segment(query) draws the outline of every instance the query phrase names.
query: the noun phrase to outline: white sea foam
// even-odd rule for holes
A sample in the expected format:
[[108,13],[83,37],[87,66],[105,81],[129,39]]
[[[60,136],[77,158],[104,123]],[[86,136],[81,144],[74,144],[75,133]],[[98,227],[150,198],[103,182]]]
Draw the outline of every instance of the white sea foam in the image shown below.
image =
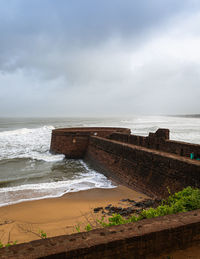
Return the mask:
[[[47,198],[59,197],[66,193],[95,188],[111,188],[115,187],[106,177],[92,170],[82,161],[80,161],[70,167],[70,160],[63,161],[64,155],[53,155],[49,153],[51,137],[51,132],[54,126],[44,126],[30,129],[26,128],[0,132],[0,160],[6,160],[0,166],[0,175],[2,178],[2,182],[14,179],[22,180],[18,186],[13,186],[0,188],[0,206],[3,206],[30,200],[35,200]],[[155,116],[133,116],[133,118],[120,120],[91,120],[61,124],[57,125],[54,121],[50,124],[58,127],[75,126],[110,126],[127,127],[131,129],[133,134],[147,136],[150,132],[154,132],[159,128],[170,128],[170,139],[183,141],[200,144],[200,119],[190,118],[182,118]],[[24,167],[17,170],[11,166],[10,172],[5,164],[7,159],[11,161],[18,158],[31,158],[30,163],[26,164],[20,163],[19,166]],[[41,175],[42,182],[38,183],[31,183],[32,176],[34,180],[34,173],[36,178]],[[72,179],[67,179],[66,171],[73,175],[74,171],[76,176]],[[53,168],[56,161],[62,161],[57,163],[58,169],[51,170],[51,165]],[[64,164],[64,170],[59,168],[59,163]],[[78,167],[78,173],[74,169]],[[53,177],[58,173],[59,177]],[[45,161],[43,164],[39,160]],[[63,175],[59,170],[63,171]],[[9,171],[9,175],[5,174]],[[26,185],[26,179],[28,182]]]
[[126,120],[122,120],[120,126],[131,128],[132,134],[147,136],[150,132],[154,132],[159,128],[165,128],[170,129],[170,139],[179,141],[183,141],[193,143],[200,144],[200,119],[198,118],[173,117],[167,116],[140,116],[135,117],[131,118],[133,119]]
[[[61,178],[63,167],[61,169],[61,173],[57,168],[59,176],[57,178],[51,170],[51,166],[47,166],[46,176],[42,170],[42,176],[47,178],[45,182],[31,183],[25,184],[26,181],[31,179],[31,176],[38,177],[41,173],[36,172],[37,165],[37,160],[42,160],[46,162],[55,162],[64,160],[64,155],[54,155],[49,153],[50,142],[51,138],[51,133],[54,128],[53,126],[42,126],[44,127],[30,129],[26,128],[23,128],[15,130],[0,132],[0,160],[10,160],[15,159],[16,164],[19,158],[27,158],[35,160],[33,166],[29,163],[23,168],[17,171],[10,171],[9,175],[5,175],[3,171],[0,174],[3,180],[1,181],[12,181],[13,176],[19,180],[22,179],[21,184],[14,186],[0,188],[0,206],[3,206],[18,203],[24,201],[35,200],[47,198],[59,197],[69,192],[75,192],[95,188],[114,188],[115,186],[103,175],[89,168],[83,161],[79,160],[71,164],[70,159],[60,163],[67,163],[64,167],[71,174],[70,170],[74,170],[77,166],[79,172],[75,172],[73,179],[67,179],[68,175],[63,172],[63,176]],[[41,166],[45,168],[45,164]]]
[[62,155],[52,155],[49,151],[51,136],[51,132],[54,127],[52,126],[43,126],[43,127],[32,129],[23,128],[17,130],[0,132],[0,160],[6,159],[21,158],[29,158],[39,160],[43,160],[49,162],[53,162],[58,161],[63,159],[65,157]]
[[42,199],[47,198],[61,197],[63,195],[69,192],[74,192],[96,188],[115,188],[116,186],[109,180],[103,175],[95,171],[90,169],[83,163],[89,172],[84,173],[76,179],[63,181],[51,182],[32,184],[21,185],[12,187],[0,188],[0,207],[25,201]]

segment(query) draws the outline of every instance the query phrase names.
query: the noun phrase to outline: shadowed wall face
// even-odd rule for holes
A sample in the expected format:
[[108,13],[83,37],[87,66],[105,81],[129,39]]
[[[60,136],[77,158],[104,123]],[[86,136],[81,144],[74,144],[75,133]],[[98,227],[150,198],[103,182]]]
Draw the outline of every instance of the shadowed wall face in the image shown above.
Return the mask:
[[139,189],[143,192],[153,196],[164,197],[168,196],[168,186],[172,192],[178,191],[187,186],[200,187],[200,161],[188,159],[190,152],[194,151],[197,156],[200,152],[200,145],[178,142],[169,140],[169,129],[160,129],[146,137],[131,135],[129,129],[117,128],[69,128],[67,129],[57,129],[52,132],[51,152],[63,154],[68,158],[85,158],[96,167],[101,169],[111,177],[131,187]]
[[135,188],[149,195],[164,198],[168,195],[168,186],[173,193],[180,190],[187,186],[200,187],[200,162],[198,161],[151,149],[110,140],[97,137],[92,137],[91,136],[86,155],[86,159],[95,167],[100,168],[110,177],[130,186],[130,187]]

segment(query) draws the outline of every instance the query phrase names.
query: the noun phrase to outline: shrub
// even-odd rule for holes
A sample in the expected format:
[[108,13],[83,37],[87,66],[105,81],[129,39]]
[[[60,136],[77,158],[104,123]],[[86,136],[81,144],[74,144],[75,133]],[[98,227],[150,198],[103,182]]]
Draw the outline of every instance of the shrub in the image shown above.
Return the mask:
[[156,208],[151,208],[142,210],[139,215],[135,216],[131,216],[131,217],[127,219],[118,214],[113,214],[109,219],[109,223],[105,223],[104,219],[103,217],[101,221],[98,221],[103,227],[117,225],[123,224],[131,222],[136,222],[143,219],[153,218],[166,215],[179,213],[180,212],[185,212],[193,210],[198,209],[200,208],[200,189],[196,189],[191,187],[187,187],[181,191],[174,194],[169,193],[170,195],[167,200],[163,200],[161,205]]
[[85,228],[86,231],[88,231],[92,230],[92,227],[89,223]]
[[7,247],[14,245],[18,244],[17,243],[17,241],[11,242],[6,243],[8,244],[3,244],[0,240],[0,248]]
[[46,239],[47,237],[46,231],[45,233],[43,230],[40,230],[39,233],[39,237],[40,235],[41,239]]

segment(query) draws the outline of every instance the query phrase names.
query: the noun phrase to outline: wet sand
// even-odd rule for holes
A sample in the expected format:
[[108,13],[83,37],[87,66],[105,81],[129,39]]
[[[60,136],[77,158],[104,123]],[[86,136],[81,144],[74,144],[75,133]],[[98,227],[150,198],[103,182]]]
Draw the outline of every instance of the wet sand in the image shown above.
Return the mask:
[[[41,238],[39,233],[42,229],[47,235],[47,237],[51,237],[61,235],[77,233],[77,229],[84,231],[85,226],[89,223],[98,228],[96,221],[97,218],[101,218],[101,214],[94,214],[93,209],[97,207],[104,207],[110,204],[123,207],[126,203],[119,201],[122,199],[131,199],[138,201],[149,197],[143,194],[130,189],[124,186],[118,186],[117,188],[109,189],[94,189],[72,193],[69,193],[59,198],[46,199],[35,201],[24,202],[0,208],[0,241],[5,244],[11,241],[19,243],[27,242]],[[174,259],[200,259],[200,243],[192,247],[163,254],[154,258],[161,259],[169,258]]]
[[143,194],[130,189],[124,186],[118,186],[117,188],[109,189],[93,189],[85,191],[81,191],[73,193],[69,193],[59,198],[47,199],[25,202],[3,207],[0,208],[0,239],[3,244],[8,242],[17,240],[17,243],[29,242],[30,240],[40,239],[39,233],[41,229],[43,231],[50,237],[67,234],[77,233],[77,229],[84,230],[85,226],[89,223],[95,226],[97,218],[100,218],[101,214],[94,214],[93,209],[97,207],[104,207],[110,204],[119,206],[123,206],[120,200],[129,198],[138,201],[148,197]]

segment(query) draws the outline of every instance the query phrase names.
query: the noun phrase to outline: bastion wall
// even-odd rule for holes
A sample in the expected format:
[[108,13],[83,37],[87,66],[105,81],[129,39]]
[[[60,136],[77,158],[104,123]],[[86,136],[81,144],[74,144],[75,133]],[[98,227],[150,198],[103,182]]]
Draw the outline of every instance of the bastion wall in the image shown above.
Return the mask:
[[[168,188],[173,192],[178,191],[187,186],[200,187],[200,161],[196,159],[200,157],[200,145],[169,140],[169,129],[159,129],[154,133],[149,133],[148,137],[132,135],[130,129],[122,128],[105,128],[79,128],[57,129],[52,131],[51,152],[63,154],[68,158],[84,158],[95,167],[103,171],[103,173],[117,181],[140,190],[149,195],[164,198],[168,195]],[[191,154],[193,154],[194,159],[190,159]]]
[[[187,186],[200,187],[200,163],[197,159],[200,153],[200,145],[174,141],[169,140],[169,130],[165,129],[160,129],[155,133],[150,133],[148,137],[137,136],[131,134],[129,129],[115,128],[73,128],[69,129],[57,129],[52,132],[51,152],[60,154],[64,154],[68,158],[84,158],[115,180],[154,196],[163,198],[168,194],[167,187],[169,187],[172,192],[177,191]],[[171,250],[182,249],[200,243],[200,210],[194,211],[150,219],[141,220],[139,222],[99,229],[94,230],[87,232],[44,239],[0,249],[0,258],[16,259],[21,258],[57,258],[106,259],[115,258],[154,259],[159,255],[165,252],[170,254]],[[192,152],[194,159],[189,159]]]
[[194,158],[200,158],[200,145],[177,141],[171,140],[169,138],[169,130],[167,129],[160,129],[153,133],[149,133],[149,137],[148,135],[147,137],[134,135],[123,133],[112,133],[109,137],[109,139],[118,141],[131,144],[148,148],[166,152],[169,153],[176,154],[180,156],[190,157],[191,153],[194,153]]
[[53,153],[59,154],[63,154],[68,158],[83,158],[86,152],[89,142],[90,135],[91,136],[97,136],[104,137],[104,138],[109,136],[113,133],[115,132],[127,134],[129,135],[130,133],[130,129],[123,128],[97,127],[85,127],[83,128],[75,128],[57,129],[53,130],[52,133],[50,151]]
[[103,169],[103,172],[115,180],[141,191],[151,196],[155,196],[160,198],[164,198],[169,195],[168,188],[173,192],[178,191],[188,186],[200,187],[200,161],[194,160],[176,155],[142,147],[125,143],[120,143],[120,142],[98,137],[91,137],[86,154],[86,159],[95,167]]

